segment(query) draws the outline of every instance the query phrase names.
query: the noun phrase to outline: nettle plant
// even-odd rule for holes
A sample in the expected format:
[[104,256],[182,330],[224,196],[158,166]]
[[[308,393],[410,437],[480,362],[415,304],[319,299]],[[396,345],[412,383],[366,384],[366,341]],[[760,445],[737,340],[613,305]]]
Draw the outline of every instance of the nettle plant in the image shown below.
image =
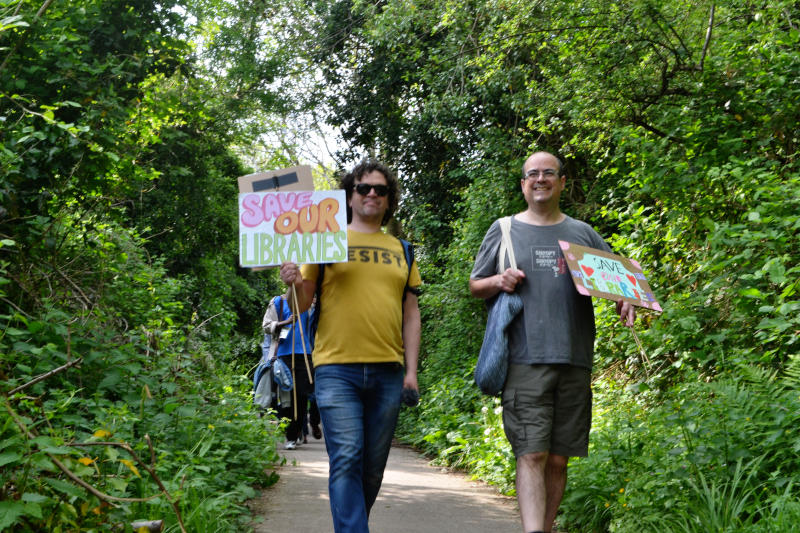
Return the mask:
[[[0,421],[0,529],[11,527],[16,531],[102,530],[114,527],[125,528],[141,520],[161,520],[170,528],[195,532],[208,526],[220,531],[238,531],[248,514],[242,502],[256,494],[253,487],[270,485],[275,479],[267,468],[279,460],[276,454],[277,428],[252,411],[252,380],[221,367],[212,373],[203,362],[209,357],[202,343],[191,341],[193,327],[183,321],[174,280],[165,275],[158,263],[146,264],[129,253],[124,261],[110,253],[106,271],[117,273],[109,287],[123,288],[127,298],[106,298],[95,292],[95,307],[83,308],[45,299],[38,313],[10,307],[0,317],[0,385],[3,416]],[[0,264],[0,297],[4,298],[10,275],[5,264]]]

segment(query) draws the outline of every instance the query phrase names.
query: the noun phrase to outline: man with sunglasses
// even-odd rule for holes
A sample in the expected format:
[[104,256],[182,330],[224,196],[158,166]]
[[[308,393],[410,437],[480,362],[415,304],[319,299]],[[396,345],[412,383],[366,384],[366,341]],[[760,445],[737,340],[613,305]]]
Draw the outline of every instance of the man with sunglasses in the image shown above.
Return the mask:
[[[396,179],[387,167],[377,161],[364,161],[342,177],[341,184],[347,195],[348,235],[348,262],[325,265],[317,305],[319,315],[314,352],[316,400],[320,411],[329,462],[329,494],[335,533],[368,533],[368,515],[380,489],[404,389],[418,393],[417,368],[421,323],[417,294],[421,278],[415,261],[408,265],[403,244],[398,239],[381,231],[397,208],[398,188]],[[315,295],[320,266],[283,263],[280,273],[283,282],[296,289],[300,311],[306,309]]]
[[[478,298],[491,299],[501,291],[510,292],[518,291],[523,301],[523,310],[509,326],[509,370],[502,394],[504,430],[517,459],[516,490],[524,532],[550,533],[566,484],[567,463],[570,456],[587,456],[591,417],[591,373],[595,335],[595,325],[591,298],[579,294],[575,288],[559,246],[561,240],[608,251],[611,247],[587,224],[561,213],[559,202],[566,180],[561,161],[549,152],[536,152],[525,161],[520,186],[528,207],[511,218],[510,235],[519,270],[508,268],[498,274],[498,258],[502,229],[497,221],[489,228],[477,255],[469,283],[471,293]],[[625,325],[632,326],[635,319],[634,307],[626,302],[618,301],[617,312]]]

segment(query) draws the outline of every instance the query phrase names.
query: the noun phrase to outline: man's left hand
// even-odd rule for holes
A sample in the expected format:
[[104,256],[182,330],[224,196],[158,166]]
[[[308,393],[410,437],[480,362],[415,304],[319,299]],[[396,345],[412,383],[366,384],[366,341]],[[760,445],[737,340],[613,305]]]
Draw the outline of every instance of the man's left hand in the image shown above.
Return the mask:
[[636,316],[635,306],[632,304],[624,300],[619,300],[616,304],[616,310],[619,315],[621,323],[628,327],[632,327],[634,324]]
[[419,388],[416,373],[407,372],[404,377],[403,388],[406,389],[412,389],[418,392]]

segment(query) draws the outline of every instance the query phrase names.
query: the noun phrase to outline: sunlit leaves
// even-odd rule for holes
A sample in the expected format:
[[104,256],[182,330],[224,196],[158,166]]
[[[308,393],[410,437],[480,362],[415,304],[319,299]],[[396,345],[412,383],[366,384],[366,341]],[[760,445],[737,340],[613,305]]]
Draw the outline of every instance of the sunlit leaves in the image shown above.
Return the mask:
[[[145,433],[156,434],[150,443],[159,455],[157,467],[171,491],[179,484],[169,478],[187,458],[173,452],[194,447],[197,435],[175,431],[174,417],[203,419],[200,427],[236,420],[213,444],[224,455],[213,469],[199,460],[194,484],[181,494],[203,526],[190,522],[189,529],[237,530],[235,516],[243,511],[232,500],[253,492],[239,487],[251,474],[252,465],[274,460],[263,452],[269,428],[263,421],[215,413],[216,405],[193,390],[211,376],[208,362],[249,356],[247,341],[232,331],[238,317],[236,306],[252,306],[258,314],[261,303],[230,258],[229,209],[242,167],[228,148],[238,114],[223,112],[233,102],[193,75],[183,25],[184,12],[169,2],[91,0],[80,4],[48,2],[35,24],[33,15],[40,5],[18,3],[29,27],[3,28],[0,55],[0,231],[0,280],[3,311],[0,315],[0,367],[5,389],[25,388],[8,399],[19,416],[2,418],[0,449],[3,528],[13,523],[14,530],[104,529],[125,522],[135,505],[105,505],[58,469],[50,454],[79,478],[103,492],[122,497],[148,497],[159,493],[158,485],[120,445],[128,443],[151,462]],[[237,385],[226,402],[248,415],[249,396]],[[249,440],[244,429],[258,440],[233,454],[242,462],[224,464],[228,438],[235,449]],[[160,409],[164,397],[180,400],[181,409],[168,413]],[[183,215],[186,229],[172,242],[170,228]],[[228,473],[209,482],[203,476],[210,471]],[[206,490],[226,496],[207,503]],[[5,8],[0,8],[3,24],[20,23],[6,19]],[[247,334],[258,324],[241,323]],[[154,513],[171,516],[171,507]],[[203,220],[184,217],[190,210]],[[137,207],[148,211],[135,217]]]
[[126,466],[133,474],[140,478],[141,478],[141,476],[138,469],[133,463],[133,462],[127,459],[120,459],[119,462]]

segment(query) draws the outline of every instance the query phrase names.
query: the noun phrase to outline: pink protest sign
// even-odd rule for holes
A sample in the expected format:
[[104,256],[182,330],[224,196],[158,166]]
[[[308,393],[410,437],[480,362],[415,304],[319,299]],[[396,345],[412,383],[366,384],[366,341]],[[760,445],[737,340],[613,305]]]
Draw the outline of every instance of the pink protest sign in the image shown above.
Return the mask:
[[607,252],[563,241],[558,241],[568,265],[576,288],[580,294],[608,299],[616,301],[622,299],[638,306],[661,312],[662,308],[656,300],[639,263],[633,260]]
[[346,197],[344,189],[327,191],[247,192],[239,193],[240,266],[249,268],[281,265],[285,260],[297,263],[327,263],[347,261],[347,232]]

